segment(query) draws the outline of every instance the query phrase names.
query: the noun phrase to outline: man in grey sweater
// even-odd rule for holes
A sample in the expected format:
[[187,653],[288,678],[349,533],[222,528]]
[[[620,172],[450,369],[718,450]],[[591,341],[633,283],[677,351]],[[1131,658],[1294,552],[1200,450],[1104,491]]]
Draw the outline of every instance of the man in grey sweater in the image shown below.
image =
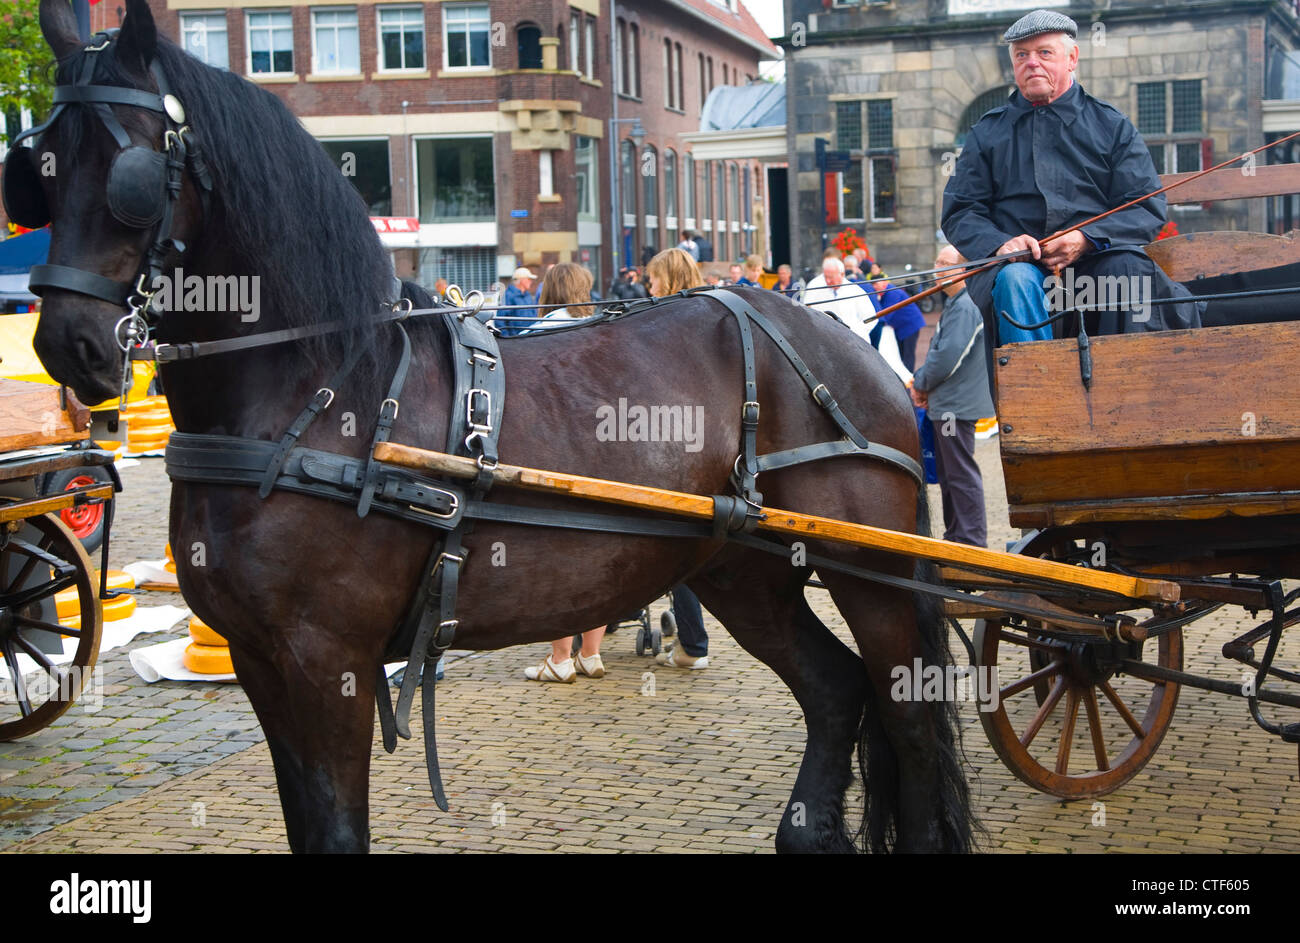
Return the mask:
[[[962,283],[948,282],[943,289],[948,298],[925,361],[915,373],[910,388],[915,405],[926,408],[935,433],[935,449],[945,528],[944,539],[982,547],[987,545],[987,530],[982,478],[974,454],[974,421],[995,415],[989,388],[985,352],[984,322],[981,313]],[[935,267],[953,266],[965,261],[952,246],[946,246],[935,260]]]

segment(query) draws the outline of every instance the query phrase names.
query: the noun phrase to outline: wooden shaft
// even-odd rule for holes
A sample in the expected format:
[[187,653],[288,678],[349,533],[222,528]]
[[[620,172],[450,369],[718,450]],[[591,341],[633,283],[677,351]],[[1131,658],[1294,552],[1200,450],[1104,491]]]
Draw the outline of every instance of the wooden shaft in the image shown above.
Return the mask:
[[[1034,578],[1056,584],[1116,594],[1132,599],[1165,602],[1178,601],[1180,589],[1176,583],[1108,573],[1035,558],[1015,555],[865,525],[772,508],[764,508],[758,527],[763,530],[856,546],[1001,574]],[[492,470],[492,479],[499,484],[708,520],[713,519],[713,502],[710,497],[632,484],[502,464]],[[374,454],[378,461],[459,478],[474,478],[480,471],[475,460],[389,442],[377,445]]]
[[7,523],[58,511],[73,507],[79,494],[88,499],[96,499],[107,500],[113,497],[113,486],[110,482],[74,492],[61,493],[57,495],[26,500],[18,503],[0,506],[0,523]]
[[[1143,196],[1134,199],[1063,230],[1058,231],[1038,241],[1041,246],[1099,221],[1115,213],[1230,165],[1243,158],[1257,153],[1300,136],[1300,130],[1287,136],[1231,158],[1221,163],[1164,186]],[[910,297],[907,301],[899,302],[876,313],[875,318],[883,317],[943,288],[942,283]],[[962,282],[979,273],[1001,265],[1002,261],[996,261],[953,277],[949,284]]]

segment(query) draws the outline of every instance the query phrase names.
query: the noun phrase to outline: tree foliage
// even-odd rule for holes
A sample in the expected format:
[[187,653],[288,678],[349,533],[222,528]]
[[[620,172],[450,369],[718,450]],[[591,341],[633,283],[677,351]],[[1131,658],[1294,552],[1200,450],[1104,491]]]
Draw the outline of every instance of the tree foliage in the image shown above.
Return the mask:
[[0,7],[0,113],[6,116],[15,115],[23,108],[28,108],[37,117],[49,112],[52,100],[51,66],[55,57],[40,32],[38,17],[39,0],[6,0]]

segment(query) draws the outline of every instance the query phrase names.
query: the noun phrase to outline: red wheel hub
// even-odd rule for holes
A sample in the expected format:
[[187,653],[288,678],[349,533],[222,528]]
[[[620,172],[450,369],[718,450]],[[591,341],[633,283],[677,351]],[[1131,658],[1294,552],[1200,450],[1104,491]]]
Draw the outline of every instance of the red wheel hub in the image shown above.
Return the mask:
[[[62,520],[73,532],[80,541],[92,535],[101,525],[104,515],[104,508],[102,504],[88,504],[65,509],[60,514]],[[87,475],[80,475],[71,480],[66,487],[65,491],[97,484],[97,480]]]

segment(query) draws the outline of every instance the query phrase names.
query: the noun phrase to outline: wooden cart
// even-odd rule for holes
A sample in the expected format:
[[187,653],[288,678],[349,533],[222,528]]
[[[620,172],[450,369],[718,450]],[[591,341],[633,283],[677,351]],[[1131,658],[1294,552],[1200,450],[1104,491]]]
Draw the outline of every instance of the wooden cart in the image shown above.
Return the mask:
[[[76,487],[53,495],[41,494],[40,484],[49,474],[69,469],[112,468],[113,454],[93,447],[89,438],[90,414],[67,393],[67,406],[61,400],[60,389],[37,383],[0,379],[0,532],[0,653],[3,657],[4,675],[0,680],[0,740],[13,740],[43,728],[67,711],[92,677],[100,642],[102,619],[100,592],[88,554],[59,515],[66,510],[102,505],[110,509],[117,480]],[[81,614],[77,628],[58,624],[55,595],[68,588],[76,589]],[[60,660],[65,637],[77,640],[71,661]]]
[[[1148,761],[1170,726],[1181,683],[1245,698],[1257,723],[1291,743],[1300,743],[1300,724],[1273,722],[1259,704],[1300,707],[1300,694],[1277,690],[1277,681],[1300,681],[1300,674],[1274,666],[1283,630],[1300,620],[1299,591],[1287,591],[1281,580],[1300,578],[1300,393],[1293,364],[1300,348],[1299,321],[1092,338],[1090,384],[1081,382],[1079,342],[1073,339],[1007,345],[995,352],[1001,446],[1011,525],[1027,529],[1015,553],[1176,582],[1181,587],[1178,608],[1148,626],[1144,641],[1084,639],[1054,623],[983,611],[974,635],[974,663],[986,669],[996,666],[1000,696],[996,709],[981,710],[981,720],[998,755],[1022,781],[1066,799],[1104,795],[1131,779]],[[1300,263],[1300,245],[1290,234],[1202,233],[1154,243],[1147,252],[1177,281]],[[1240,664],[1232,681],[1192,675],[1183,670],[1183,627],[1227,604],[1271,617],[1223,647],[1223,656]],[[1180,202],[1287,194],[1300,190],[1300,164],[1260,168],[1254,177],[1224,170],[1171,193]],[[1047,601],[1071,613],[1106,611],[1079,594],[1059,594]]]

